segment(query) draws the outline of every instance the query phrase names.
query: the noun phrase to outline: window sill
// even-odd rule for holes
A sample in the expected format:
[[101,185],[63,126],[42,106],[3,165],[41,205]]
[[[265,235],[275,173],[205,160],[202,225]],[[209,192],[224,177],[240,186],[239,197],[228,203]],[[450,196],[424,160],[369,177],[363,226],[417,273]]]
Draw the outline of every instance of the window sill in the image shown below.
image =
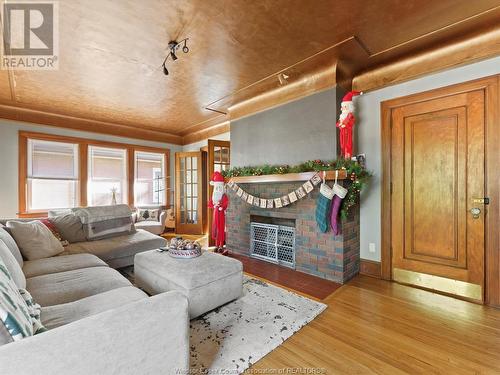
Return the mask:
[[17,213],[18,218],[43,218],[48,217],[48,212],[46,211],[44,212],[27,212]]

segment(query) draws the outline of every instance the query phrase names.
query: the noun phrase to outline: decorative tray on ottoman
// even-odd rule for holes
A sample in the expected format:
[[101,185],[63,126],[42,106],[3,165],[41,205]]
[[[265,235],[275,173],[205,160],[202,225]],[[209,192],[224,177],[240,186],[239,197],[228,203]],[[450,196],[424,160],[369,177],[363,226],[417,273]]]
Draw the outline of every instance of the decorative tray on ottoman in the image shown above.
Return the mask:
[[[170,241],[168,248],[168,252],[171,257],[176,258],[186,259],[193,258],[197,257],[201,255],[201,245],[196,241],[184,240],[181,238],[175,238]],[[167,250],[166,247],[160,250]]]

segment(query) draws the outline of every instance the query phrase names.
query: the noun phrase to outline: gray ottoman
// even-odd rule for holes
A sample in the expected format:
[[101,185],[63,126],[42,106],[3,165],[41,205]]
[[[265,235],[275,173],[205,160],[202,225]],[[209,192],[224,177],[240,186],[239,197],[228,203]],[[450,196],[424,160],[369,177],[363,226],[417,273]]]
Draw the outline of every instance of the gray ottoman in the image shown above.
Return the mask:
[[242,263],[235,259],[209,252],[204,252],[201,256],[191,259],[175,259],[165,252],[161,253],[155,250],[135,254],[134,271],[136,285],[152,295],[172,290],[176,290],[185,294],[189,301],[189,311],[191,319],[233,300],[239,298],[242,294],[243,270]]

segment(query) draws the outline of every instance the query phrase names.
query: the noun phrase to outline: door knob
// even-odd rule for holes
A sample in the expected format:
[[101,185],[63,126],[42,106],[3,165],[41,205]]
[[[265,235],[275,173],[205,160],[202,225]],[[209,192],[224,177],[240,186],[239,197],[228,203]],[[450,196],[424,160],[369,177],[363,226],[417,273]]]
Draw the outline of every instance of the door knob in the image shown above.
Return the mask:
[[473,217],[473,219],[478,219],[480,217],[481,209],[476,207],[475,207],[470,210],[470,211]]

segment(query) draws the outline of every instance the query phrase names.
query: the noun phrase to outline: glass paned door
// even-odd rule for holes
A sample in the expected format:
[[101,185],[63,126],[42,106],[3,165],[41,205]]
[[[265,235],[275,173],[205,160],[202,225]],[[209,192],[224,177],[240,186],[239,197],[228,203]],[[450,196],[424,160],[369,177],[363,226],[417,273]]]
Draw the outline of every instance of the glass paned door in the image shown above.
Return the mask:
[[[208,140],[208,179],[210,179],[215,171],[222,172],[230,168],[230,141]],[[212,221],[212,212],[208,212],[208,223],[209,243],[212,247],[215,243],[211,235]],[[210,199],[212,194],[213,188],[209,183],[208,185],[208,199]]]
[[202,223],[202,212],[201,208],[202,186],[201,175],[202,177],[202,157],[201,152],[187,152],[183,153],[176,153],[176,232],[182,234],[203,234]]

